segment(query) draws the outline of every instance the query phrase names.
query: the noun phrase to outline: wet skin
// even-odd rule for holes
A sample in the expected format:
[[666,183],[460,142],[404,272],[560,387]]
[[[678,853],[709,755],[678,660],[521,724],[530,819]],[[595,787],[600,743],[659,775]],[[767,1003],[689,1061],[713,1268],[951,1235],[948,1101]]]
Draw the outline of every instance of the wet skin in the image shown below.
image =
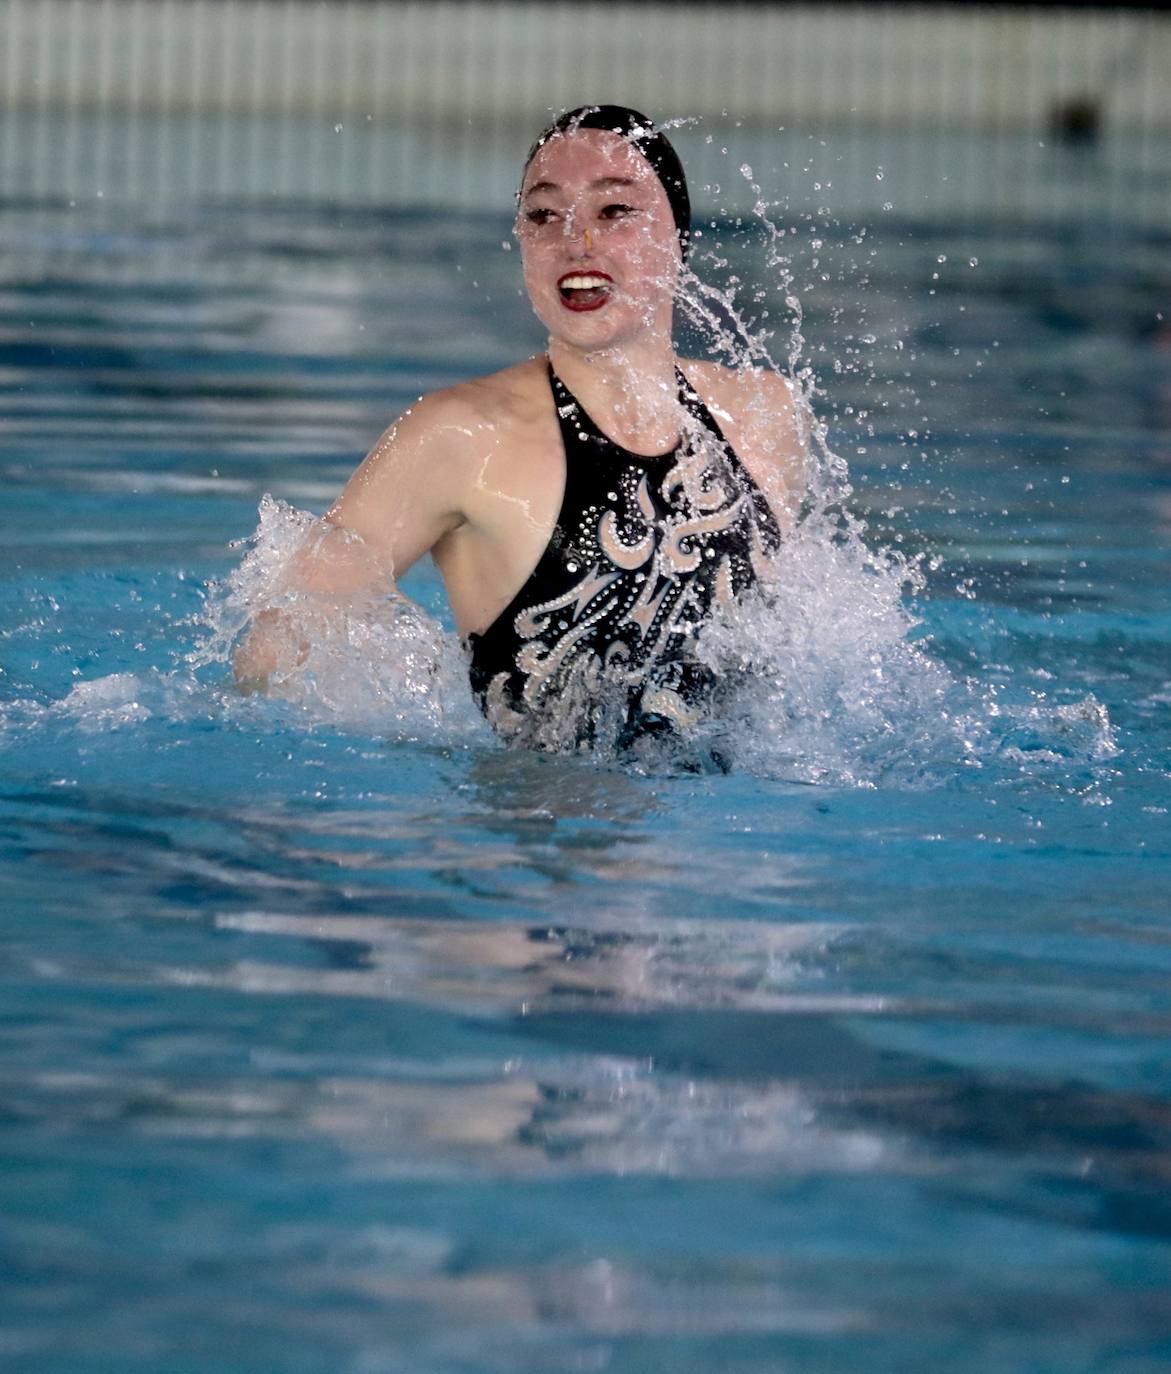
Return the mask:
[[[682,268],[680,246],[666,193],[650,165],[620,135],[586,129],[552,138],[539,150],[526,171],[516,225],[527,295],[549,335],[548,351],[500,372],[426,395],[385,432],[325,517],[335,531],[301,559],[294,575],[303,590],[346,601],[365,593],[380,594],[418,559],[430,552],[442,575],[459,632],[485,630],[519,590],[547,546],[559,513],[565,480],[565,457],[547,374],[548,361],[606,435],[635,453],[664,453],[678,441],[681,419],[673,371],[679,363],[786,527],[804,486],[805,442],[789,383],[772,373],[730,369],[710,362],[676,359],[671,336],[674,301]],[[261,614],[237,658],[237,675],[245,685],[261,686],[286,653],[279,616]]]

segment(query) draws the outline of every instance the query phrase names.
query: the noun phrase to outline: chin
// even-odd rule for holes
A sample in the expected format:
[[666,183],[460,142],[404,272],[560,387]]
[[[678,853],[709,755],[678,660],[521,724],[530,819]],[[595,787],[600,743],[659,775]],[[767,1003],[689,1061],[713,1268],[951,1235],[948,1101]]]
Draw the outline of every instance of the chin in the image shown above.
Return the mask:
[[576,313],[567,310],[558,303],[557,314],[540,316],[551,337],[569,346],[588,351],[600,351],[621,346],[649,336],[655,332],[640,316],[633,316],[628,310],[613,311],[607,306],[598,311]]

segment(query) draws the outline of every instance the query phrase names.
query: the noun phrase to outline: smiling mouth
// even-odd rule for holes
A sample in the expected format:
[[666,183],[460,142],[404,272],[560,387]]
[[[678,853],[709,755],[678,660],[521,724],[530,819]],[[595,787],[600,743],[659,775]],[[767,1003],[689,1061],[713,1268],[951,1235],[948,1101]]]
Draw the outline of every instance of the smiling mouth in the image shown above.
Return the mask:
[[579,311],[595,310],[604,305],[609,298],[613,287],[613,280],[607,274],[595,272],[574,272],[562,276],[558,282],[558,288],[563,305],[572,310]]

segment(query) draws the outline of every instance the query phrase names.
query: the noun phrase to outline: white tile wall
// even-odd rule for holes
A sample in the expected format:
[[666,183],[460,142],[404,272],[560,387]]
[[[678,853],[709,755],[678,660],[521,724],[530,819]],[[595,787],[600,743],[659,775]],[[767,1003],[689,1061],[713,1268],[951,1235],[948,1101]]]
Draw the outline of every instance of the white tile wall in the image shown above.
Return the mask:
[[[195,195],[310,195],[344,200],[495,205],[510,193],[519,158],[550,111],[592,99],[635,104],[657,117],[696,119],[680,136],[700,202],[738,205],[747,196],[728,160],[752,149],[769,192],[806,205],[822,200],[837,213],[868,213],[895,199],[907,214],[1000,207],[1007,213],[1041,213],[1053,204],[1053,158],[1085,158],[1084,191],[1094,211],[1171,224],[1171,18],[1153,9],[859,4],[595,3],[591,0],[148,0],[0,0],[0,193],[150,200]],[[1098,102],[1103,134],[1092,150],[1054,150],[1049,132],[1055,106],[1080,97]]]

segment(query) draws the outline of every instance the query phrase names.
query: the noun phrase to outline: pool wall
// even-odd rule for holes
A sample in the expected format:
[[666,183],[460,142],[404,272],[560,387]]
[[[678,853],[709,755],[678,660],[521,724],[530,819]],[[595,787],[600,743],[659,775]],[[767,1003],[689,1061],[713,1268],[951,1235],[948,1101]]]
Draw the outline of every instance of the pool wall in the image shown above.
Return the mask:
[[[751,201],[750,178],[730,175],[723,147],[781,149],[780,170],[799,174],[784,189],[790,203],[854,215],[895,209],[934,216],[993,212],[1007,219],[1117,218],[1160,227],[1171,222],[1171,16],[1130,7],[545,3],[253,0],[0,0],[0,177],[5,195],[151,201],[213,195],[475,208],[496,204],[512,190],[518,152],[551,111],[588,100],[615,100],[698,123],[680,131],[701,203],[728,209]],[[833,177],[799,175],[821,156],[822,138],[834,143]],[[1072,181],[1055,159],[1082,158],[1086,174]]]

